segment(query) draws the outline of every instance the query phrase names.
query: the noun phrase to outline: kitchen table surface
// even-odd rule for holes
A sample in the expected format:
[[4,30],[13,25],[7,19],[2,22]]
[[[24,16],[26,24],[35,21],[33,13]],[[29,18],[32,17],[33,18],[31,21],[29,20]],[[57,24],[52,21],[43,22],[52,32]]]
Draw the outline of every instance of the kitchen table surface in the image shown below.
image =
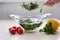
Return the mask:
[[[59,31],[60,28],[59,28],[57,33],[54,35],[47,35],[44,33],[37,31],[33,33],[26,33],[26,32],[20,35],[19,34],[11,35],[8,30],[9,28],[16,25],[17,26],[19,26],[19,24],[13,20],[0,20],[0,40],[60,40],[60,29]],[[41,24],[41,28],[45,25],[46,21],[47,20],[44,20],[42,26]],[[59,19],[58,22],[60,22]]]

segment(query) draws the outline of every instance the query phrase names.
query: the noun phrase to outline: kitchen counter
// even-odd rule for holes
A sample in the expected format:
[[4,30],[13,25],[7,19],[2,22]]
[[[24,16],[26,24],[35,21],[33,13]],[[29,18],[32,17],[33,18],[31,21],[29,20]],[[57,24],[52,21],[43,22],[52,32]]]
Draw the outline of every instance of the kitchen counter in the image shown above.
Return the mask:
[[[19,26],[18,23],[12,20],[0,20],[0,40],[60,40],[60,33],[58,28],[58,32],[54,35],[47,35],[44,33],[36,31],[37,32],[31,33],[25,33],[21,35],[17,34],[13,35],[10,34],[8,30],[11,26],[16,26],[14,25]],[[42,27],[45,25],[46,21],[45,19],[44,22],[41,26]],[[60,22],[59,19],[58,21]]]

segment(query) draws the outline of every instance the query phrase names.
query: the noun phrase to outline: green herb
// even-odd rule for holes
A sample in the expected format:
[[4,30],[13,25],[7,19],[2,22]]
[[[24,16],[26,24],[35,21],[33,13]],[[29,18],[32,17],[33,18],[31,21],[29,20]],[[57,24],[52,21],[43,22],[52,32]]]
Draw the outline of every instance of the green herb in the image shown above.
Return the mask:
[[52,23],[48,23],[50,24],[46,24],[44,28],[39,30],[39,32],[45,32],[47,34],[54,34],[54,32],[52,28]]

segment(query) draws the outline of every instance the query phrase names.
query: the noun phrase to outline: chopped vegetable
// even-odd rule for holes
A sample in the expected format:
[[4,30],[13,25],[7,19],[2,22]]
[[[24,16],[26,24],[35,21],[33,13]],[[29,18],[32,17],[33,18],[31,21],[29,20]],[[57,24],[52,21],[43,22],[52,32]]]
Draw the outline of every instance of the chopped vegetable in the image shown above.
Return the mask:
[[33,30],[38,27],[43,23],[41,22],[35,23],[33,22],[29,19],[27,19],[27,21],[22,19],[20,25],[26,30]]
[[44,28],[39,30],[41,32],[45,32],[47,34],[55,34],[59,26],[59,24],[56,20],[52,19],[49,19],[47,23]]
[[48,23],[50,24],[46,24],[44,28],[39,30],[41,32],[45,32],[47,34],[54,34],[54,32],[52,28],[52,23]]
[[27,20],[23,19],[19,21],[22,23],[31,23],[33,22],[29,19],[25,19]]
[[41,6],[40,13],[42,13],[42,8]]
[[31,2],[27,4],[28,3],[23,2],[22,7],[23,7],[28,10],[32,10],[38,8],[39,5],[36,3]]

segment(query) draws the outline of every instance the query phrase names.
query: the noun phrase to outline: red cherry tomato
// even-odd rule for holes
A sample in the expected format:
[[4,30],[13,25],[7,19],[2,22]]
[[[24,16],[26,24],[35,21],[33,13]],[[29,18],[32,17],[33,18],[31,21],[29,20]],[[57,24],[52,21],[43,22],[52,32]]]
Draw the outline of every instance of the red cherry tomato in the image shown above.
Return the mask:
[[16,28],[16,26],[12,26],[12,28]]
[[12,26],[13,30],[14,28],[16,32],[17,31],[17,27],[16,26]]
[[17,27],[17,33],[22,34],[23,34],[23,29],[21,27]]
[[21,29],[21,27],[17,27],[17,29]]
[[24,33],[23,32],[23,29],[20,27],[12,26],[12,28],[9,28],[9,32],[12,34],[16,34],[16,32],[20,34]]
[[9,32],[12,34],[15,34],[16,32],[16,30],[12,28],[9,28]]

